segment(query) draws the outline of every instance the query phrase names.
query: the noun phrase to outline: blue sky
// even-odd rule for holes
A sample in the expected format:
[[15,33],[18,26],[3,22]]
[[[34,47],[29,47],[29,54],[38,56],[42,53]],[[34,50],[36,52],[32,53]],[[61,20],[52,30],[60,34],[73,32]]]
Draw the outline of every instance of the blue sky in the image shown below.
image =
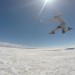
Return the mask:
[[[7,42],[12,43],[25,45],[29,47],[43,47],[47,48],[52,47],[61,46],[74,45],[75,43],[75,34],[74,36],[75,32],[75,7],[74,9],[75,5],[75,0],[58,0],[51,4],[51,3],[46,4],[46,5],[42,12],[38,18],[37,17],[44,3],[44,1],[42,0],[0,0],[0,42]],[[50,35],[48,34],[53,28],[54,27],[58,25],[58,23],[47,23],[49,19],[58,14],[60,12],[64,13],[63,14],[63,18],[68,26],[72,27],[73,29],[72,31],[68,32],[63,35],[61,34],[61,30],[60,30],[54,35]]]

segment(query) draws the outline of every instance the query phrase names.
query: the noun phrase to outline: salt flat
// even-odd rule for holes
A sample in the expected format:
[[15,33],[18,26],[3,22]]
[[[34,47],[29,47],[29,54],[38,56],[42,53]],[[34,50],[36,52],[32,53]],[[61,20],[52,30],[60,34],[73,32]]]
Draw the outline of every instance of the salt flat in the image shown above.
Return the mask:
[[75,49],[72,50],[68,49],[70,50],[61,49],[57,50],[43,49],[26,49],[16,48],[0,47],[0,75],[75,75]]

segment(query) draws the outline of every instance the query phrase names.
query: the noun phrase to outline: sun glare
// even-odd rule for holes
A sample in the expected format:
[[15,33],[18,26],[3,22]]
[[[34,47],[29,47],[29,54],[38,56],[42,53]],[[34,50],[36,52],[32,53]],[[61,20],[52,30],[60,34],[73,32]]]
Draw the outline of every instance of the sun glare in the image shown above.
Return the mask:
[[49,0],[45,0],[46,4]]
[[44,0],[44,2],[43,6],[40,11],[39,13],[39,17],[45,7],[47,3],[51,3],[55,0]]
[[44,0],[44,3],[51,3],[55,0]]
[[53,2],[55,0],[48,0],[49,2]]

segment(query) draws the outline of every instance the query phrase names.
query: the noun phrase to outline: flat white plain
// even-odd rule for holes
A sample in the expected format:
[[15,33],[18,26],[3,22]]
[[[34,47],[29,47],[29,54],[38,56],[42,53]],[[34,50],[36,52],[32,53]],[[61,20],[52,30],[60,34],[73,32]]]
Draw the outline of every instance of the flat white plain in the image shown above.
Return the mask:
[[60,49],[53,50],[47,49],[26,49],[16,48],[0,47],[0,75],[75,75],[75,49],[72,50],[68,49],[70,50]]

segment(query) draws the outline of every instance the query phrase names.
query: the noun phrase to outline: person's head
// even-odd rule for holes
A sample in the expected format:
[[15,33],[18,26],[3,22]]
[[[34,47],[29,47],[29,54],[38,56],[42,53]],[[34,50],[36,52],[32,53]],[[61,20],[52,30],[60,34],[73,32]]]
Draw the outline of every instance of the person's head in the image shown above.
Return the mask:
[[62,15],[60,12],[57,16],[54,16],[55,19],[60,19]]
[[54,16],[55,19],[57,19],[61,17],[59,14],[58,16]]
[[62,16],[62,13],[59,13],[58,15],[53,18],[58,18]]

